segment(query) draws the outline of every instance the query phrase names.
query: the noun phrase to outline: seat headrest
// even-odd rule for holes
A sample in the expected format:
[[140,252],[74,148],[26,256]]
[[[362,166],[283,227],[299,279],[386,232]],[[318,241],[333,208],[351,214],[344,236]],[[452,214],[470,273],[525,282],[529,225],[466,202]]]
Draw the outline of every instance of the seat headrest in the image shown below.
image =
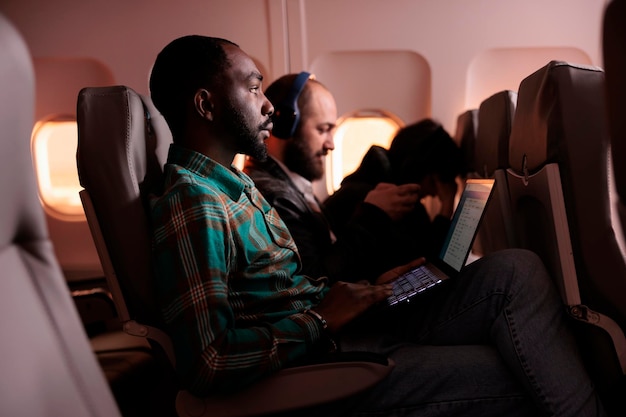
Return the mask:
[[466,111],[458,116],[454,140],[460,149],[465,166],[465,172],[475,172],[475,163],[474,159],[475,143],[478,125],[478,109],[472,109]]
[[517,105],[511,133],[509,148],[509,163],[511,168],[519,173],[527,172],[532,174],[548,163],[557,161],[566,165],[571,157],[568,152],[576,152],[575,142],[580,141],[597,141],[597,137],[606,135],[604,92],[604,73],[600,68],[591,66],[574,64],[561,61],[552,61],[524,79],[519,86]]
[[508,161],[509,139],[514,115],[517,102],[517,92],[506,90],[497,93],[484,100],[479,107],[478,118],[478,124],[474,158],[475,164],[475,171],[485,177],[491,177],[496,169],[508,168]]

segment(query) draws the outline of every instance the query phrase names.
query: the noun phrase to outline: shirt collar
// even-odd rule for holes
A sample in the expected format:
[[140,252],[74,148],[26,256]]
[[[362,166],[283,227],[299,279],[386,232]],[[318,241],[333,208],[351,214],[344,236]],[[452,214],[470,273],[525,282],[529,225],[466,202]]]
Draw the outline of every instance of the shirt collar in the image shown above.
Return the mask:
[[181,166],[197,175],[210,180],[214,184],[234,201],[238,201],[241,194],[246,188],[249,191],[254,185],[253,181],[245,174],[233,165],[229,169],[218,163],[209,157],[203,154],[176,144],[171,144],[169,151],[167,163]]

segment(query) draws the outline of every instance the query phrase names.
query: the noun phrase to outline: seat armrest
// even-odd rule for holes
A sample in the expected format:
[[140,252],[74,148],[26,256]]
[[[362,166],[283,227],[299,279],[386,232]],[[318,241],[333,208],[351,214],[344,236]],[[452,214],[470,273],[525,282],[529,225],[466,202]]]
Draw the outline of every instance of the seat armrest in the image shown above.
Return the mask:
[[390,358],[387,362],[359,360],[353,361],[336,361],[284,369],[269,377],[243,390],[227,396],[199,398],[184,390],[179,391],[176,400],[176,408],[179,417],[249,417],[307,408],[347,398],[371,388],[386,377],[395,365]]
[[109,328],[108,323],[113,322],[117,323],[117,312],[113,301],[109,292],[99,286],[87,289],[76,289],[71,291],[72,298],[84,325],[87,331],[88,335],[93,335],[93,331],[100,332]]

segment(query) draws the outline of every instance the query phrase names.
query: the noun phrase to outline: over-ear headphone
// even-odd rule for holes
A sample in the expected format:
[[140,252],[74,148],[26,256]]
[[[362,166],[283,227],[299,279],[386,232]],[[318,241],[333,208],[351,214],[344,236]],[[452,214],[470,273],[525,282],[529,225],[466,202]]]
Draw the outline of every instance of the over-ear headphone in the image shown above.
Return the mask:
[[272,115],[273,125],[272,133],[276,138],[286,139],[291,138],[295,133],[300,117],[300,112],[297,103],[299,97],[303,90],[305,85],[311,74],[307,72],[302,72],[297,75],[287,96],[279,103],[275,107],[273,117]]

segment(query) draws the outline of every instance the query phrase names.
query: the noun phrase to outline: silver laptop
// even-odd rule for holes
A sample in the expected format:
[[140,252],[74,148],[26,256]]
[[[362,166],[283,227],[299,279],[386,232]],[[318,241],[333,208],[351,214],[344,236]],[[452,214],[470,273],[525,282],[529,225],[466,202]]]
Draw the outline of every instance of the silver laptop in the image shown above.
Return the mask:
[[415,296],[445,281],[458,275],[464,266],[469,255],[488,202],[492,195],[495,183],[495,179],[467,179],[466,184],[452,219],[450,227],[439,257],[402,275],[393,282],[393,288],[394,294],[387,299],[387,304],[392,305],[410,301]]

